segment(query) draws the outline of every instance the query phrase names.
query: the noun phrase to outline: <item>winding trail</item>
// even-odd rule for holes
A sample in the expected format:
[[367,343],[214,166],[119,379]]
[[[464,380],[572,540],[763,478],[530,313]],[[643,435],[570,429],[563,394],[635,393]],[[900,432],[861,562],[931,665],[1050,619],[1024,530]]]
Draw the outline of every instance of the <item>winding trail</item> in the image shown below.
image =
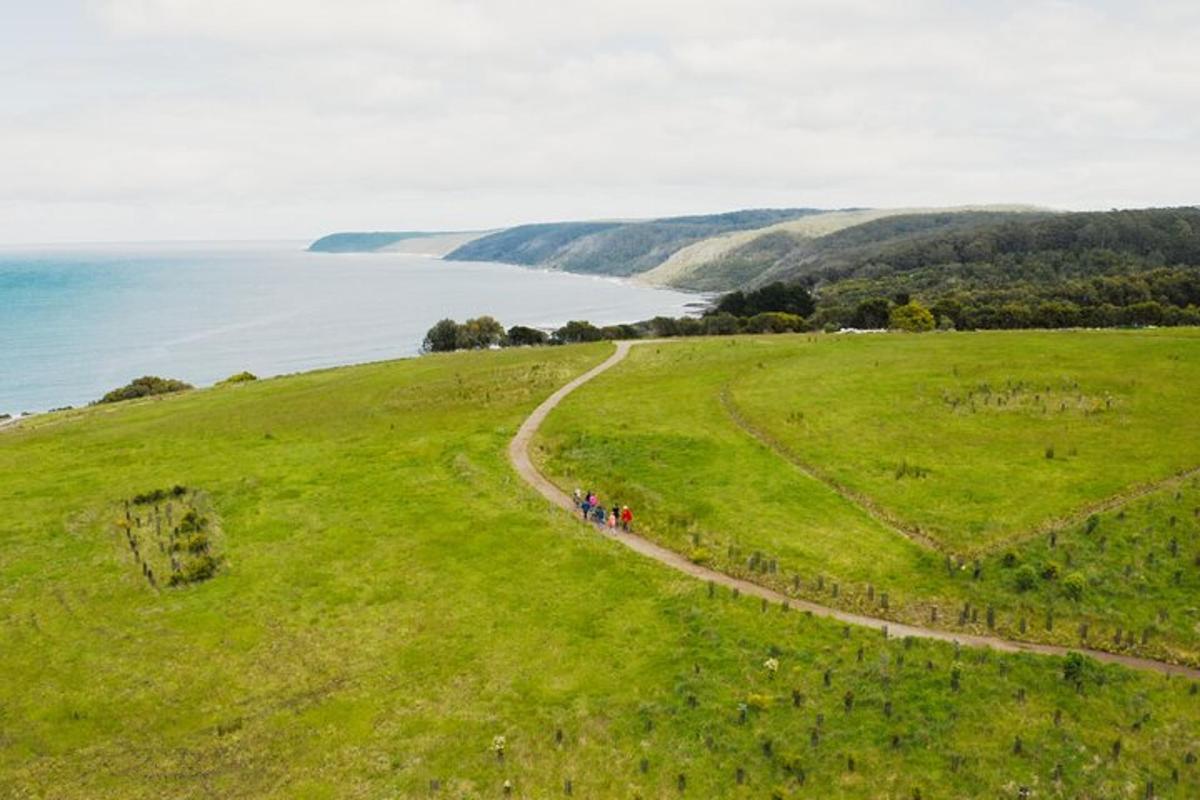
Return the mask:
[[[1067,647],[1018,641],[972,634],[958,634],[944,630],[911,625],[849,612],[788,596],[757,584],[693,563],[678,553],[656,544],[636,534],[610,530],[603,526],[589,525],[598,533],[660,563],[690,576],[752,596],[821,617],[877,630],[889,637],[914,637],[1014,653],[1029,653],[1052,656],[1064,656],[1070,652],[1083,653],[1099,661],[1167,675],[1177,675],[1200,680],[1200,669],[1138,657],[1079,647]],[[634,345],[662,343],[658,340],[616,341],[616,350],[608,359],[564,385],[540,404],[521,425],[508,448],[509,459],[519,476],[550,502],[579,519],[573,499],[549,480],[534,466],[529,454],[532,439],[549,413],[570,393],[624,360]]]

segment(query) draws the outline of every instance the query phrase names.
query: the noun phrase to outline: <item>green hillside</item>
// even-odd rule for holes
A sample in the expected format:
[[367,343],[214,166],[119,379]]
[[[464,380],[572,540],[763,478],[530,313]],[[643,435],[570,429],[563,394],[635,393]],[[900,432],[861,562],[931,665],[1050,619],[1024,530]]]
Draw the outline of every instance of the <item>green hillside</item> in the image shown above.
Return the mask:
[[569,397],[544,425],[541,449],[546,467],[562,486],[589,485],[634,501],[640,507],[643,531],[673,550],[800,597],[914,624],[1145,655],[1200,665],[1200,472],[1200,435],[1192,399],[1200,389],[1200,334],[1185,331],[748,337],[645,344],[604,378]]
[[700,240],[727,232],[759,228],[778,222],[820,212],[813,209],[762,209],[738,211],[720,214],[631,221],[554,223],[517,226],[473,241],[449,253],[447,257],[452,260],[487,260],[557,269],[573,272],[628,276],[652,269],[680,249]]
[[[1040,797],[1194,797],[1200,794],[1200,698],[1190,680],[1070,659],[1001,654],[924,640],[899,640],[716,591],[609,542],[548,505],[514,475],[503,453],[519,423],[541,399],[612,352],[597,345],[454,354],[326,371],[40,416],[0,433],[0,797],[108,798],[577,797],[891,798],[1016,797],[1024,786]],[[567,416],[583,422],[584,444],[605,436],[613,471],[645,458],[658,482],[681,455],[697,465],[691,476],[636,495],[637,474],[625,477],[646,529],[657,536],[676,497],[697,517],[743,506],[751,522],[763,497],[786,503],[797,486],[761,446],[730,450],[727,486],[714,485],[709,435],[714,392],[733,375],[788,364],[801,339],[643,345],[629,371],[606,375],[638,396],[647,385],[644,368],[664,367],[652,404],[622,405],[625,392],[588,392]],[[189,578],[171,586],[172,557]],[[1130,413],[1141,419],[1142,392],[1135,390]],[[744,403],[774,390],[747,387]],[[607,473],[594,471],[597,489],[607,494]],[[211,575],[186,566],[209,557]],[[1177,430],[1162,448],[1187,444]]]

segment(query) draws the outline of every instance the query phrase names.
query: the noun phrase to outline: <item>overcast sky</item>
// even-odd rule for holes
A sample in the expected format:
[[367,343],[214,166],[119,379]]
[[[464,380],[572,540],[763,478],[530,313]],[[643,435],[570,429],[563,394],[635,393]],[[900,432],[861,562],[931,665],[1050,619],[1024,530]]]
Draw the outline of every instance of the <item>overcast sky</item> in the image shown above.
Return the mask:
[[772,206],[881,206],[1019,202],[1075,209],[1200,203],[1200,2],[949,2],[853,0],[485,0],[0,0],[0,242],[312,237],[338,229],[476,229],[534,220],[662,215]]

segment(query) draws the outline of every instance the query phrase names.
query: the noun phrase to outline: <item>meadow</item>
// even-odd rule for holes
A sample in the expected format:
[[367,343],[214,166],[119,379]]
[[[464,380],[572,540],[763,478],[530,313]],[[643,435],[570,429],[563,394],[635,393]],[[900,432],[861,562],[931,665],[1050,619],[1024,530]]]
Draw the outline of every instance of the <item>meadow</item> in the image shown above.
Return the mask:
[[[1080,660],[1002,654],[925,641],[891,639],[717,590],[644,560],[546,505],[511,472],[503,450],[523,417],[549,392],[609,354],[608,345],[441,356],[325,371],[38,417],[0,433],[0,797],[104,798],[199,797],[754,797],[911,798],[962,797],[1193,797],[1200,793],[1200,699],[1194,682]],[[162,552],[139,546],[160,571],[185,505],[202,516],[219,567],[208,578],[173,586],[148,581],[129,545],[130,535],[164,543]],[[741,501],[692,483],[693,500],[721,508]],[[606,415],[600,430],[616,434],[628,421]],[[652,444],[656,461],[676,454]]]
[[1138,654],[1181,663],[1200,663],[1200,519],[1200,488],[1193,470],[1200,462],[1200,423],[1188,404],[1200,385],[1200,337],[1193,331],[989,333],[924,336],[778,336],[670,342],[635,347],[628,360],[567,399],[544,424],[537,457],[563,487],[585,485],[638,508],[641,532],[697,561],[830,605],[935,627]]

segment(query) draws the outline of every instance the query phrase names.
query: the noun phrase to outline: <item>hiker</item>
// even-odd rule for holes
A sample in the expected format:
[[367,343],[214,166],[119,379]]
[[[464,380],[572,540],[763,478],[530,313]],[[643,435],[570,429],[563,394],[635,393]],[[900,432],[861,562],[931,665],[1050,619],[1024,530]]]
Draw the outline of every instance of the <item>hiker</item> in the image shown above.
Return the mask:
[[633,517],[632,513],[628,506],[624,506],[621,511],[620,517],[621,527],[625,532],[629,532],[630,530]]
[[575,507],[580,507],[583,499],[581,490],[578,487],[574,489],[573,495],[573,499]]
[[591,504],[588,499],[584,499],[579,506],[582,512],[582,517],[584,521],[588,520],[591,509]]
[[593,521],[600,526],[604,525],[606,516],[604,508],[596,504],[593,510]]
[[597,495],[593,492],[589,490],[588,497],[588,501],[589,505],[594,506],[598,505],[598,500]]
[[610,530],[614,530],[617,525],[617,516],[614,510],[609,513],[607,519],[607,526]]

